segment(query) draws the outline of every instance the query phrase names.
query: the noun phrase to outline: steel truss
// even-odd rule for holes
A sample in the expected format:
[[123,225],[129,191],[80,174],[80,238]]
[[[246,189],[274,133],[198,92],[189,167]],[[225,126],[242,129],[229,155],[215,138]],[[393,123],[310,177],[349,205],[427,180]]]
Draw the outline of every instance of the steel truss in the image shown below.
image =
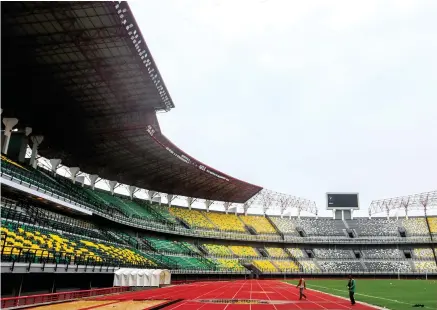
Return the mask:
[[246,202],[243,206],[245,214],[248,210],[248,209],[256,205],[261,206],[264,214],[266,214],[268,210],[273,210],[280,211],[281,216],[290,211],[294,209],[298,211],[298,217],[301,213],[303,211],[316,215],[318,214],[316,204],[315,202],[310,200],[281,193],[273,191],[266,189],[262,189],[261,191]]
[[379,213],[386,212],[388,218],[391,210],[395,210],[404,209],[406,216],[408,216],[408,212],[414,210],[423,210],[426,216],[429,209],[437,209],[437,190],[434,191],[421,193],[412,195],[372,201],[369,208],[369,216]]

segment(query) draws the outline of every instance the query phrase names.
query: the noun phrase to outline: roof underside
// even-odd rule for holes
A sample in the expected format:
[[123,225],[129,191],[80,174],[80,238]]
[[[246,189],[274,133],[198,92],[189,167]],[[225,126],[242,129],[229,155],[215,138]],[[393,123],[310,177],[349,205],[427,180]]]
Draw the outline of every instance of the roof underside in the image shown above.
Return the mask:
[[166,193],[215,200],[234,202],[245,202],[262,188],[232,178],[201,164],[178,149],[160,133],[155,111],[168,110],[174,107],[167,90],[127,4],[115,2],[3,2],[2,7],[2,99],[3,117],[18,117],[20,126],[31,126],[34,134],[44,134],[44,141],[40,147],[40,154],[48,158],[61,158],[64,165],[77,166],[83,171],[130,185]]

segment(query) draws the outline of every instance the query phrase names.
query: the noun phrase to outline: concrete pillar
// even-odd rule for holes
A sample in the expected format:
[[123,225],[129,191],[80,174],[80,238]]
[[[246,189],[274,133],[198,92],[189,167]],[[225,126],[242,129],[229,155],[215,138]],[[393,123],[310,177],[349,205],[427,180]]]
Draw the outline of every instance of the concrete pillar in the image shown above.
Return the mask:
[[193,201],[193,198],[191,197],[187,197],[187,202],[189,210],[191,210]]
[[147,191],[149,197],[149,201],[151,204],[156,193],[156,191],[147,190],[149,191]]
[[113,196],[114,194],[115,186],[116,186],[118,182],[116,181],[109,181],[108,184],[109,182],[110,191]]
[[229,206],[230,208],[230,203],[228,202],[226,202],[224,203],[225,213],[228,214]]
[[167,194],[167,196],[168,206],[171,207],[171,204],[174,197],[172,194]]
[[130,199],[133,200],[133,196],[137,188],[134,186],[128,186],[129,196],[130,194]]
[[54,175],[56,175],[56,173],[57,169],[61,162],[61,159],[50,159],[51,169]]
[[81,175],[83,176],[78,176],[76,179],[77,182],[81,184],[82,187],[84,187],[85,183],[85,176]]
[[207,200],[205,202],[206,211],[209,212],[210,207],[213,203],[213,201]]
[[32,152],[30,160],[30,163],[34,169],[35,168],[37,167],[37,162],[36,157],[38,152],[38,148],[41,143],[43,142],[44,138],[43,136],[39,135],[37,136],[31,136],[31,140],[33,144],[32,148]]
[[76,181],[76,177],[80,169],[79,167],[70,167],[69,170],[71,175],[71,179],[73,183],[73,185]]
[[20,163],[24,163],[27,150],[27,147],[29,143],[29,136],[32,132],[32,128],[30,127],[26,127],[24,131],[25,137],[22,141],[22,145],[21,146],[19,155],[18,160]]
[[91,186],[94,191],[95,186],[98,176],[99,175],[94,174],[93,175],[89,175]]
[[16,118],[3,118],[3,124],[5,125],[4,138],[3,146],[2,151],[5,154],[7,154],[9,144],[12,131],[15,125],[17,125],[18,121],[18,119]]

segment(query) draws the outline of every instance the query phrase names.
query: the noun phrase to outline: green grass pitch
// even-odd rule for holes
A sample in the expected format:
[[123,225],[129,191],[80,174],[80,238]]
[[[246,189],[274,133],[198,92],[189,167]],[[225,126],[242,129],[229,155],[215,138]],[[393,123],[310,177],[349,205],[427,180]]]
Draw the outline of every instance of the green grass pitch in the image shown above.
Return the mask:
[[[362,301],[366,303],[385,308],[394,310],[415,309],[437,309],[437,280],[402,280],[392,279],[388,280],[368,279],[356,279],[356,290],[355,297],[358,302]],[[328,280],[316,279],[318,280],[307,279],[307,288],[312,289],[335,295],[348,298],[347,279],[341,280]],[[418,308],[412,307],[417,304],[424,305],[424,308],[420,307]],[[296,285],[298,281],[286,281]]]

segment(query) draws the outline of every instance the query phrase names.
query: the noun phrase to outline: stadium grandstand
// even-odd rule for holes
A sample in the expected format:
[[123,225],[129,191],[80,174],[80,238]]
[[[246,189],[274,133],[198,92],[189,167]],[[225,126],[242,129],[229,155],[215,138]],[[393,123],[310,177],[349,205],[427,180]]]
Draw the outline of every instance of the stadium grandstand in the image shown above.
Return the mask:
[[[170,112],[174,104],[127,2],[3,2],[2,7],[2,99],[1,218],[2,308],[52,302],[63,292],[78,291],[83,293],[61,295],[65,301],[83,297],[124,292],[135,286],[129,282],[113,286],[124,270],[135,270],[136,274],[162,272],[153,286],[166,285],[169,274],[173,283],[190,280],[291,278],[301,275],[312,277],[337,277],[352,273],[362,277],[437,277],[437,260],[435,246],[437,238],[437,216],[428,215],[437,208],[437,191],[372,201],[367,218],[357,218],[346,212],[329,217],[319,217],[315,201],[274,191],[239,180],[206,165],[183,152],[161,132],[156,113]],[[390,217],[391,210],[403,210],[406,216]],[[160,299],[149,297],[160,302],[180,302],[169,297]],[[414,209],[423,212],[424,216],[408,216]],[[35,294],[42,297],[32,299],[19,297]]]

